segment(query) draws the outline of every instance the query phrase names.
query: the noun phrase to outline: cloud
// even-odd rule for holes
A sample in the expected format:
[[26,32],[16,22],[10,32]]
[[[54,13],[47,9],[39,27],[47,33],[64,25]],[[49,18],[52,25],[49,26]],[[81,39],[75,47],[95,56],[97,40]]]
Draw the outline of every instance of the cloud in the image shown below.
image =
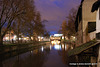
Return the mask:
[[71,8],[73,8],[77,6],[79,5],[77,4],[79,4],[81,0],[35,0],[35,4],[38,11],[40,11],[42,18],[43,19],[45,19],[49,21],[44,25],[46,25],[46,29],[50,31],[54,30],[52,31],[58,31],[60,29],[61,23],[64,21],[62,20],[66,20],[66,16],[68,16],[68,14]]

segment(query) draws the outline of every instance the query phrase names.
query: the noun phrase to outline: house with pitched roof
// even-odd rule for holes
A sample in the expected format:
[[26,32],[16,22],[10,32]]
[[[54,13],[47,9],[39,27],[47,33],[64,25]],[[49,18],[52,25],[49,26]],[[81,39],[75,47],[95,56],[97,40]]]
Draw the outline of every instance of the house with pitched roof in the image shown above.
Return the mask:
[[96,17],[96,38],[99,39],[100,39],[100,0],[99,0],[97,1],[93,4],[93,6],[91,12],[94,12],[92,13],[97,12]]
[[[75,29],[77,33],[76,35],[77,37],[77,44],[79,44],[77,47],[69,51],[68,54],[71,58],[71,56],[76,56],[78,61],[80,62],[81,59],[81,62],[88,62],[86,61],[86,57],[89,57],[87,60],[89,60],[88,63],[97,63],[94,65],[90,65],[88,66],[96,67],[100,67],[100,0],[82,0],[77,13],[75,24]],[[92,40],[95,39],[97,40]]]
[[[93,4],[91,12],[94,12],[92,13],[96,12],[97,13],[96,16],[96,39],[100,41],[100,0],[97,1]],[[98,62],[97,67],[100,67],[100,43],[98,46],[98,53],[97,64]]]
[[75,29],[77,33],[76,35],[77,37],[77,44],[80,45],[84,43],[89,42],[91,40],[95,39],[96,37],[96,14],[97,16],[96,12],[91,12],[92,5],[98,0],[82,0],[77,13],[75,24]]

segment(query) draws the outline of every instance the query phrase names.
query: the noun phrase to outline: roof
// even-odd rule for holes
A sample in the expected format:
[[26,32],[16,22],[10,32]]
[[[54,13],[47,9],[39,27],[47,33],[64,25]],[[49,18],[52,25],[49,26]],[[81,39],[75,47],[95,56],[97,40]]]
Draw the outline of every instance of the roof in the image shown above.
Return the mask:
[[88,42],[84,44],[80,45],[82,46],[76,47],[76,48],[71,50],[68,52],[68,56],[71,56],[76,55],[92,47],[100,43],[100,42],[96,41],[92,41]]
[[78,30],[78,24],[79,26],[78,21],[80,22],[82,19],[82,4],[84,0],[82,0],[80,5],[78,9],[78,11],[76,17],[75,23],[75,27],[76,33]]
[[97,1],[93,4],[91,12],[93,12],[97,10],[98,10],[98,9],[100,6],[100,0]]

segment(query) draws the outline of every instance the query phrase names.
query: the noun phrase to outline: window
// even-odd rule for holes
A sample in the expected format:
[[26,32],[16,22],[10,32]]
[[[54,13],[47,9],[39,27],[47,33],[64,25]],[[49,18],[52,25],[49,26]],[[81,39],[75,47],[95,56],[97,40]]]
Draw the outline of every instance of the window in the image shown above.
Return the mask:
[[88,33],[90,33],[94,31],[96,31],[96,22],[88,22]]

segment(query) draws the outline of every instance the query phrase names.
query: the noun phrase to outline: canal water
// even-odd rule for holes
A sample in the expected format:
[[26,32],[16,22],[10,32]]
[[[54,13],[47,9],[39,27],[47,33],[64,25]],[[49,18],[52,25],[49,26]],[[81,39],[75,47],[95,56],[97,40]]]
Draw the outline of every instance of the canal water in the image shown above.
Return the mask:
[[1,62],[0,63],[2,67],[68,67],[68,66],[67,62],[68,64],[67,52],[69,48],[69,45],[68,44],[56,45],[58,44],[52,45],[53,44],[48,44],[45,46],[41,46],[41,48],[33,50],[34,51],[29,51],[25,53],[19,55],[5,60]]

